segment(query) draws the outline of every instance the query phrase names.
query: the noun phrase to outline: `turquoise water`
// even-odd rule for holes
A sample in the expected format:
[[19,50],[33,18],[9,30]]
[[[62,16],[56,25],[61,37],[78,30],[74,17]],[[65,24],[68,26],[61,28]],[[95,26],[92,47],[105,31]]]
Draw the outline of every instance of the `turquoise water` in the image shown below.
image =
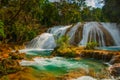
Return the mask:
[[33,50],[31,51],[27,51],[27,55],[31,55],[44,56],[50,56],[50,55],[52,51],[53,50],[47,50],[39,51]]
[[[31,50],[33,51],[27,51],[27,55],[32,55],[30,56],[34,55],[32,56],[36,55],[41,57],[39,57],[37,57],[32,60],[34,61],[23,61],[22,60],[21,65],[26,66],[27,66],[31,67],[40,71],[43,71],[48,72],[57,76],[60,75],[62,75],[74,70],[80,69],[84,69],[86,72],[90,70],[88,69],[91,69],[97,72],[99,72],[103,69],[107,67],[100,61],[98,61],[91,59],[80,59],[78,60],[71,58],[55,57],[49,58],[46,56],[48,56],[51,54],[51,50],[49,51],[50,50],[38,51]],[[40,56],[44,56],[42,57]],[[44,57],[45,55],[46,57]]]
[[61,75],[69,72],[70,71],[78,69],[83,69],[87,71],[85,72],[89,71],[89,69],[95,70],[97,72],[101,71],[104,67],[105,69],[105,67],[101,62],[89,59],[83,59],[79,60],[69,59],[58,57],[53,57],[55,58],[47,59],[49,58],[44,59],[38,58],[36,59],[38,63],[36,64],[38,65],[32,65],[30,66],[38,70],[43,71],[47,71],[55,75]]
[[110,46],[108,47],[98,47],[97,49],[103,50],[116,51],[120,51],[120,46]]

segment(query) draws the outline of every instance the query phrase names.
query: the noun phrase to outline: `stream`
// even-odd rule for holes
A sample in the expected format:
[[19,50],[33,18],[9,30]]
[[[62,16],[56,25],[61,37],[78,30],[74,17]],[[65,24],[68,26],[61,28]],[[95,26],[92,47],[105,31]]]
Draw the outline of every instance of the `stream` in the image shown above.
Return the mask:
[[[21,52],[26,52],[26,56],[30,59],[34,59],[32,60],[23,60],[19,63],[23,66],[27,66],[32,68],[40,72],[44,72],[54,75],[54,77],[61,77],[72,72],[74,73],[74,71],[78,71],[79,72],[80,69],[81,71],[81,69],[87,73],[85,74],[89,74],[87,75],[83,74],[84,76],[88,76],[91,75],[91,72],[90,71],[94,72],[92,73],[92,78],[93,76],[95,77],[99,76],[96,74],[104,75],[105,73],[105,71],[107,67],[107,65],[103,64],[103,62],[102,61],[98,61],[94,59],[76,59],[72,58],[56,57],[50,57],[50,55],[52,51],[53,50],[47,49],[49,50],[45,49],[24,49],[26,50],[21,50]],[[77,73],[73,74],[76,75],[76,74]],[[80,74],[82,74],[82,73],[78,73]],[[93,74],[94,73],[94,76]]]

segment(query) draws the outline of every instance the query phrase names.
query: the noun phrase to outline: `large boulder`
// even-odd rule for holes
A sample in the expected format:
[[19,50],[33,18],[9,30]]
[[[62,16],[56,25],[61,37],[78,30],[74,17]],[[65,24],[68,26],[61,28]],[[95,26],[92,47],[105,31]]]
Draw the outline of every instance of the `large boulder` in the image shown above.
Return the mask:
[[119,77],[120,75],[120,63],[117,63],[109,67],[109,71],[111,75],[115,77]]

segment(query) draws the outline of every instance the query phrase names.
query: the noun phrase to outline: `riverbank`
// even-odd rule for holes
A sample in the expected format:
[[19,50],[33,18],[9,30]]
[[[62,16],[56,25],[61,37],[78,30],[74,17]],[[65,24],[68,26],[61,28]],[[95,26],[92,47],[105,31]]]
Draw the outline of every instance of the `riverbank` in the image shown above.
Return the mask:
[[19,63],[21,60],[25,58],[25,54],[23,53],[20,54],[18,50],[18,49],[23,48],[23,46],[8,44],[0,44],[0,78],[6,75],[18,72],[18,71],[22,70],[22,67]]

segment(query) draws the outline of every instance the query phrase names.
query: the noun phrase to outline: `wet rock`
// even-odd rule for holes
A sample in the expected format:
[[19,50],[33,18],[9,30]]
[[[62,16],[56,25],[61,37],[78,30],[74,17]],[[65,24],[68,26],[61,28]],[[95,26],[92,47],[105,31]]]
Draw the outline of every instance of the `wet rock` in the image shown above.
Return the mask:
[[109,71],[111,75],[115,77],[119,77],[120,75],[120,63],[117,63],[109,67]]
[[93,58],[98,60],[102,60],[108,62],[112,59],[114,53],[105,51],[101,51],[93,50],[84,50],[80,52],[80,57],[85,58]]
[[111,59],[109,63],[111,64],[120,63],[120,55],[117,55],[115,56]]

